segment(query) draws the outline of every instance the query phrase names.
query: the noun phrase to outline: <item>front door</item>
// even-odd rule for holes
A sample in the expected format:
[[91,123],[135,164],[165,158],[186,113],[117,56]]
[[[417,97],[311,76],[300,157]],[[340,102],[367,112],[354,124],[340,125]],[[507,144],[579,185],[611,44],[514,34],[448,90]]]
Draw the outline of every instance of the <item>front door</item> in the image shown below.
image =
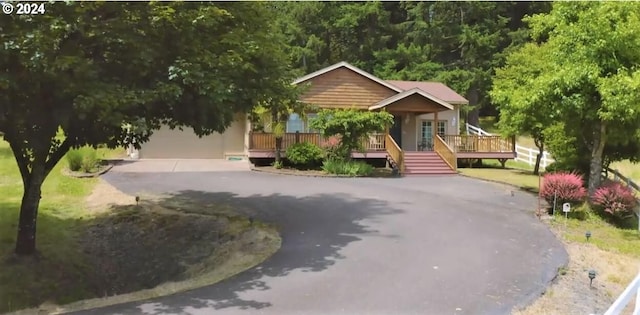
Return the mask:
[[[419,151],[433,151],[433,126],[434,122],[431,120],[422,120],[419,126],[418,135],[418,147],[417,145]],[[446,133],[447,121],[438,120],[438,127],[437,131],[440,136],[444,137]]]
[[418,140],[417,147],[419,151],[433,151],[433,122],[429,121],[423,120],[420,127]]
[[399,115],[395,115],[394,118],[394,123],[392,127],[390,128],[389,133],[390,135],[398,145],[398,146],[402,148],[402,117]]

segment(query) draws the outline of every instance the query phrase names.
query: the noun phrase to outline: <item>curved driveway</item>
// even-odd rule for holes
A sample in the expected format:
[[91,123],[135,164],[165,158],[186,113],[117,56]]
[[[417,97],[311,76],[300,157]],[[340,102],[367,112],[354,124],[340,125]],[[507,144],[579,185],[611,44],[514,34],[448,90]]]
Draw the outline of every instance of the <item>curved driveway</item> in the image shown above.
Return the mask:
[[498,184],[487,183],[459,176],[389,178],[319,178],[288,176],[251,172],[203,172],[135,173],[120,172],[116,169],[102,177],[126,193],[150,192],[157,193],[174,192],[212,202],[221,201],[238,205],[241,210],[262,220],[276,224],[280,228],[283,239],[282,249],[261,265],[215,285],[148,301],[120,305],[77,313],[82,314],[276,314],[280,315],[299,314],[508,314],[513,307],[528,303],[541,293],[568,256],[556,238],[533,214],[536,204],[534,197]]

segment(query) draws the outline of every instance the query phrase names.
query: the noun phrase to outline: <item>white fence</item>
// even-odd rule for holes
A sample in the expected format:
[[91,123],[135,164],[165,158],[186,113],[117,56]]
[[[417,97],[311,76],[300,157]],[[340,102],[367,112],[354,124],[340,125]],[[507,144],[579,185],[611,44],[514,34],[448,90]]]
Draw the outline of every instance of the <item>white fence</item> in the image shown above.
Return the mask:
[[[517,154],[515,160],[524,162],[531,166],[535,165],[536,159],[538,154],[540,150],[521,146],[516,143],[516,150]],[[554,160],[549,152],[544,151],[541,159],[540,166],[544,169],[550,164],[554,162]]]
[[[537,156],[540,151],[536,148],[530,148],[521,146],[516,143],[516,150],[517,154],[515,160],[524,162],[531,166],[535,165],[536,160]],[[478,127],[466,123],[466,130],[467,134],[473,134],[483,136],[490,136],[494,134],[489,133]],[[544,150],[541,160],[540,166],[544,169],[550,164],[554,162],[554,160],[549,152],[545,151]]]
[[603,315],[618,315],[622,313],[627,307],[635,296],[635,307],[632,315],[640,315],[640,272],[636,277],[616,300]]

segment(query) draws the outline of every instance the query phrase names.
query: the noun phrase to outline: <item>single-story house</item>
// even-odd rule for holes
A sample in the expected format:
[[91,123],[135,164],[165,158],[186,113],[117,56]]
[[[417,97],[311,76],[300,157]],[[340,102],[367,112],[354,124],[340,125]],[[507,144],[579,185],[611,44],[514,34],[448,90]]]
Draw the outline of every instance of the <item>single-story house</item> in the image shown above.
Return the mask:
[[[320,108],[357,108],[370,111],[385,110],[394,115],[394,124],[384,133],[372,135],[363,140],[366,148],[366,153],[353,152],[355,158],[386,159],[403,174],[432,174],[455,173],[458,158],[482,158],[506,160],[515,158],[515,140],[494,136],[460,135],[460,108],[469,103],[466,99],[442,83],[428,82],[384,80],[345,62],[341,62],[296,79],[293,84],[310,84],[301,98],[303,102],[315,105]],[[141,146],[139,158],[234,158],[267,159],[274,157],[275,139],[268,129],[257,130],[245,114],[238,114],[236,121],[223,133],[199,138],[188,128],[183,131],[163,128],[155,132],[149,141]],[[296,142],[307,141],[322,145],[324,141],[317,132],[309,129],[308,120],[313,118],[313,113],[307,113],[306,120],[295,114],[290,115],[283,141],[284,147]]]

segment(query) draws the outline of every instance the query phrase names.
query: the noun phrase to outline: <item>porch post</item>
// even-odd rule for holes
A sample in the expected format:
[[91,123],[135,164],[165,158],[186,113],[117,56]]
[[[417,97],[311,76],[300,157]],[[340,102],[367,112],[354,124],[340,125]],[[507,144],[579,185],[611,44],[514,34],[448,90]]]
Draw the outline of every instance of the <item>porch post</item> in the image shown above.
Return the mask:
[[432,137],[433,135],[432,143],[435,144],[435,139],[437,135],[438,129],[438,111],[437,111],[435,112],[434,113],[434,117],[433,130]]

